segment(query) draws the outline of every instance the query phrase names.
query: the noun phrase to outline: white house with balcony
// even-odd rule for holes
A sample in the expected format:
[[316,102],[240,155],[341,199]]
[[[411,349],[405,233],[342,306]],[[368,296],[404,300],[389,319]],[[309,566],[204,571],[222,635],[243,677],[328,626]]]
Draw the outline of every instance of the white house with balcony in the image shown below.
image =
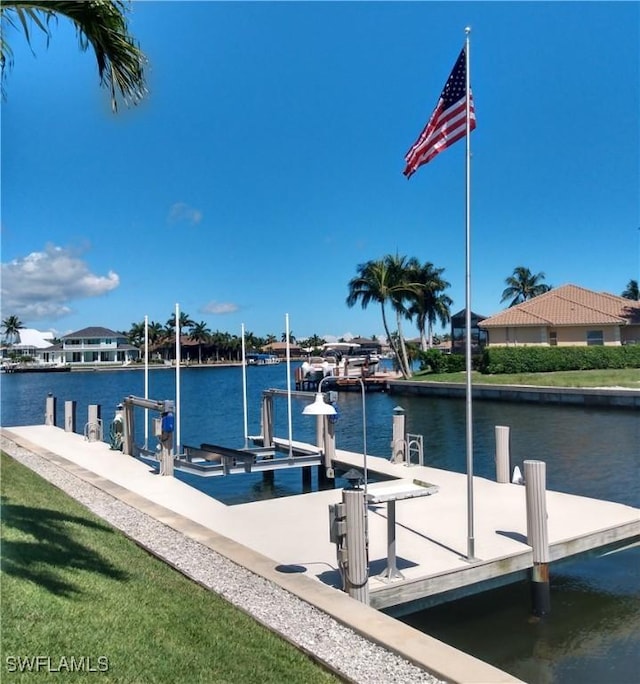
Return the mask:
[[61,344],[56,347],[56,358],[61,362],[71,364],[75,366],[85,364],[91,365],[110,364],[124,364],[139,360],[140,352],[138,348],[128,343],[126,335],[102,327],[88,327],[61,337]]

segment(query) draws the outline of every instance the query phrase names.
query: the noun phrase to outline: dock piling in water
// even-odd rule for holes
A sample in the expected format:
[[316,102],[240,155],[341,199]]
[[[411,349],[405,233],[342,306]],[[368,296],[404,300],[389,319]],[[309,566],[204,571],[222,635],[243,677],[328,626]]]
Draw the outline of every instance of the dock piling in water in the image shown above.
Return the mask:
[[548,566],[550,559],[548,536],[548,517],[546,503],[546,462],[534,460],[524,460],[524,467],[526,498],[527,526],[527,542],[532,547],[533,557],[533,565],[531,573],[532,587],[532,611],[535,616],[544,616],[550,612],[550,595],[549,572]]

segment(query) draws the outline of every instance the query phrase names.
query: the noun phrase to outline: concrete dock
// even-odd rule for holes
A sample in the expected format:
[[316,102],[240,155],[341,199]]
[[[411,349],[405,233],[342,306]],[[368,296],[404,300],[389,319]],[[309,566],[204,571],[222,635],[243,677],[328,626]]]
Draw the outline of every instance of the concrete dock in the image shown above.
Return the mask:
[[[173,478],[156,476],[150,467],[99,442],[89,442],[79,435],[51,426],[3,428],[3,436],[65,468],[76,468],[89,481],[130,503],[164,511],[165,523],[201,539],[210,531],[243,558],[259,559],[257,572],[307,595],[302,597],[325,610],[338,610],[341,620],[362,622],[354,627],[363,633],[382,627],[382,632],[371,637],[415,662],[431,661],[425,666],[451,681],[517,681],[512,677],[442,644],[425,649],[406,640],[405,626],[373,611],[335,589],[341,586],[334,545],[329,540],[328,506],[341,500],[339,489],[231,506],[226,505]],[[403,578],[391,580],[378,576],[387,566],[387,504],[369,506],[370,606],[397,615],[525,577],[533,562],[531,549],[527,544],[525,489],[522,485],[502,484],[474,477],[475,559],[470,563],[465,557],[467,546],[466,475],[431,468],[391,463],[385,459],[367,456],[368,471],[411,482],[418,480],[438,487],[436,494],[396,502],[396,543],[397,567]],[[640,510],[629,506],[550,491],[546,492],[552,575],[554,561],[585,553],[600,553],[640,541]],[[336,461],[339,466],[363,468],[363,455],[336,449]],[[370,493],[385,483],[371,483]]]

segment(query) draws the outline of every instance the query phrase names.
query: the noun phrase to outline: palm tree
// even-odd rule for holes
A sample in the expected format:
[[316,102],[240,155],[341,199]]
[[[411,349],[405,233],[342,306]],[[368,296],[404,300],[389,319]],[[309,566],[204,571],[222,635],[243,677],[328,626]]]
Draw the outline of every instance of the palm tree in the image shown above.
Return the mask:
[[546,275],[542,272],[533,275],[529,269],[522,266],[518,266],[514,270],[513,274],[504,280],[507,287],[502,293],[501,302],[511,300],[509,307],[511,307],[540,295],[553,288],[549,285],[542,283]]
[[415,317],[420,336],[420,347],[423,352],[432,347],[433,341],[432,327],[438,319],[443,327],[451,320],[450,307],[454,301],[443,291],[451,285],[441,277],[445,268],[437,268],[429,261],[417,269],[412,278],[421,285],[420,291],[415,295],[409,309],[410,316]]
[[[410,282],[408,275],[416,265],[416,261],[397,256],[387,255],[383,259],[369,261],[357,266],[357,274],[348,284],[349,292],[346,302],[348,307],[352,307],[359,302],[364,310],[372,301],[377,303],[381,306],[382,319],[386,336],[400,365],[400,371],[405,379],[411,378],[411,372],[401,328],[401,316],[406,316],[407,312],[405,301],[418,290],[418,284]],[[391,335],[387,321],[386,304],[390,304],[396,313],[398,329],[397,339]]]
[[[119,98],[127,104],[137,104],[147,93],[144,74],[145,56],[129,32],[126,17],[129,4],[119,0],[89,0],[81,2],[49,0],[38,2],[27,0],[3,0],[0,10],[2,20],[12,26],[23,30],[27,43],[31,46],[30,29],[35,27],[43,31],[48,40],[52,37],[51,24],[61,16],[67,18],[74,24],[81,50],[86,51],[91,45],[97,62],[100,85],[106,87],[110,94],[112,111],[117,112]],[[4,82],[5,68],[13,66],[13,53],[5,38],[4,26],[0,43],[0,67]]]
[[[289,343],[291,344],[295,344],[296,340],[295,335],[291,332],[293,331],[289,331]],[[286,331],[281,334],[281,342],[287,342],[287,335]]]
[[621,296],[624,298],[633,300],[640,301],[640,291],[639,286],[637,280],[631,279],[627,285]]
[[140,323],[132,323],[129,331],[125,333],[130,344],[134,345],[138,347],[142,347],[144,343],[145,329],[144,321]]
[[189,339],[198,343],[198,361],[200,365],[202,362],[202,356],[201,352],[202,348],[202,343],[208,342],[211,338],[211,331],[205,322],[201,321],[200,323],[192,324],[189,334]]
[[2,325],[7,343],[10,346],[15,343],[18,338],[19,340],[19,331],[25,327],[16,315],[11,315],[2,321]]
[[[184,312],[180,312],[179,321],[179,329],[177,332],[181,339],[182,335],[182,331],[184,328],[188,328],[195,325],[195,321],[190,318],[188,314]],[[171,331],[172,334],[175,334],[176,320],[175,311],[171,316],[166,323],[166,328]]]

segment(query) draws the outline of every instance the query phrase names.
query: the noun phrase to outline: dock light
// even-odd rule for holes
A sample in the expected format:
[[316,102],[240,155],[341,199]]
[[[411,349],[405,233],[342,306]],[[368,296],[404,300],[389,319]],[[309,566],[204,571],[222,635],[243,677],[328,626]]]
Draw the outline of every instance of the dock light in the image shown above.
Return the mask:
[[[361,378],[353,378],[358,382],[361,392],[362,418],[363,448],[363,474],[364,498],[365,540],[368,554],[368,505],[367,501],[368,489],[367,445],[367,420],[366,415],[365,384]],[[318,384],[316,395],[313,403],[306,406],[302,412],[305,415],[334,415],[337,413],[334,407],[330,404],[324,401],[324,397],[320,390],[325,380],[336,379],[332,376],[325,376]]]
[[336,415],[336,409],[324,400],[324,395],[318,391],[315,396],[314,403],[306,405],[302,412],[305,415],[313,415],[317,416],[322,415]]

